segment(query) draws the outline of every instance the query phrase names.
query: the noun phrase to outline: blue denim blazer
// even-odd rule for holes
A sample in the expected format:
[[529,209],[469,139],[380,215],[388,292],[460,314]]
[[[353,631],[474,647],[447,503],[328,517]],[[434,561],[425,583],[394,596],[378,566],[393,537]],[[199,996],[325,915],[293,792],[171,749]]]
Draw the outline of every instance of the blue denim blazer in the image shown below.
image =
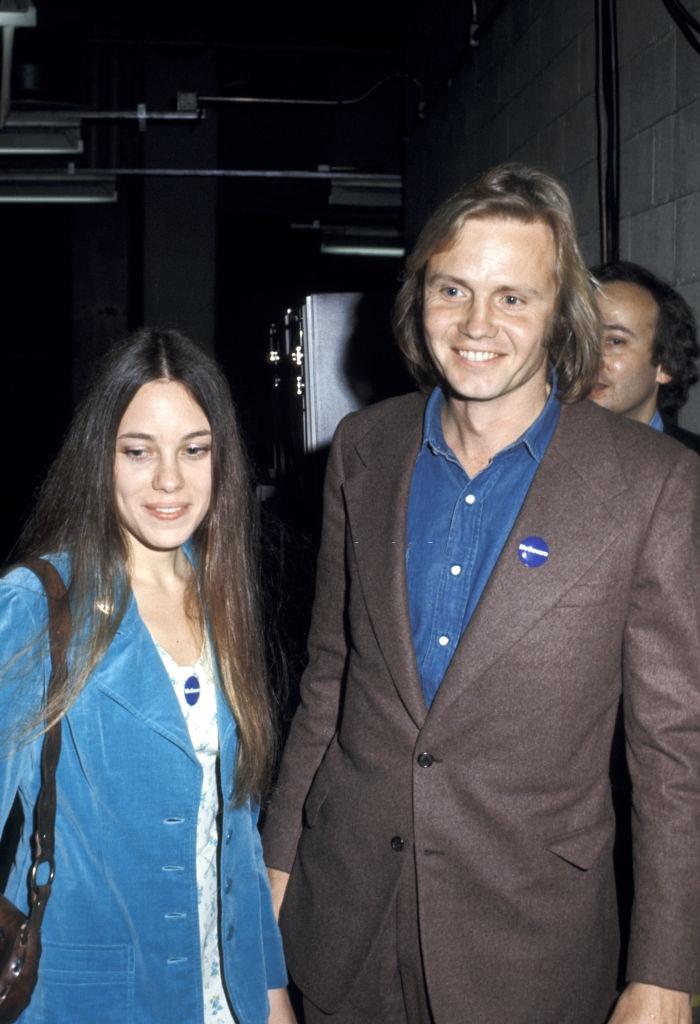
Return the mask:
[[[198,920],[196,872],[196,827],[202,773],[168,674],[132,599],[115,638],[63,722],[61,755],[57,776],[56,875],[42,930],[43,949],[38,982],[29,1007],[20,1018],[23,1024],[195,1024],[203,1021],[202,969]],[[239,1024],[266,1024],[268,1017],[267,989],[286,985],[282,948],[272,909],[257,827],[257,809],[248,804],[233,809],[231,801],[237,740],[234,721],[224,699],[218,698],[223,819],[221,827],[220,883],[222,971]],[[49,675],[48,653],[34,662],[32,674],[22,673],[23,650],[46,622],[46,602],[41,584],[29,570],[17,569],[0,581],[0,682],[2,755],[0,759],[0,825],[5,822],[17,790],[30,823],[39,783],[40,738],[10,749],[8,726],[21,707],[40,697]],[[5,895],[26,909],[30,854],[29,831],[26,827]]]

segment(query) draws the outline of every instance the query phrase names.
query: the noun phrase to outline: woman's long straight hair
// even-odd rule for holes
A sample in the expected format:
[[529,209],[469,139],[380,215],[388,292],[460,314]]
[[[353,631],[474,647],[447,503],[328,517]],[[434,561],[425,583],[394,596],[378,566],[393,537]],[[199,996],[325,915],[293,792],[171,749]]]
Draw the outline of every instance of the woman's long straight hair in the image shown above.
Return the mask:
[[274,729],[264,663],[257,557],[258,519],[247,461],[242,445],[228,385],[217,364],[192,342],[175,331],[142,329],[107,354],[71,423],[63,445],[48,474],[18,546],[19,559],[62,552],[69,556],[71,569],[69,592],[73,622],[72,668],[65,686],[51,698],[45,720],[50,723],[62,717],[79,695],[90,674],[111,643],[130,599],[128,547],[116,508],[114,478],[117,429],[129,404],[143,384],[158,380],[181,382],[205,414],[212,429],[212,493],[209,511],[192,538],[193,583],[188,596],[188,611],[206,622],[217,659],[223,690],[237,722],[239,743],[234,793],[238,803],[249,797],[260,801],[268,784],[274,744]]

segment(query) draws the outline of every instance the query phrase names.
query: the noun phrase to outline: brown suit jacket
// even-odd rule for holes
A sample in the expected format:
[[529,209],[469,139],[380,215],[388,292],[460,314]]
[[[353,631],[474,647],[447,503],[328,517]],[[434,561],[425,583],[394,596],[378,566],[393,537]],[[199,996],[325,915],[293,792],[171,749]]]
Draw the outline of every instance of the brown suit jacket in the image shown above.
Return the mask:
[[[437,1024],[601,1024],[615,995],[618,937],[612,856],[614,822],[609,779],[611,742],[620,695],[624,694],[625,724],[633,789],[635,896],[628,977],[687,991],[700,989],[700,469],[696,456],[668,438],[587,402],[562,408],[560,423],[509,538],[429,713],[424,704],[412,645],[405,570],[405,526],[409,486],[422,431],[423,397],[411,394],[349,416],[338,429],[330,457],[309,664],[264,833],[267,864],[292,872],[280,919],[291,973],[306,995],[327,1012],[341,1005],[367,959],[392,901],[402,866],[416,857],[421,934],[428,987]],[[526,568],[517,557],[518,542],[530,534],[547,540],[551,556],[541,568]],[[433,758],[426,768],[417,760],[424,751]]]

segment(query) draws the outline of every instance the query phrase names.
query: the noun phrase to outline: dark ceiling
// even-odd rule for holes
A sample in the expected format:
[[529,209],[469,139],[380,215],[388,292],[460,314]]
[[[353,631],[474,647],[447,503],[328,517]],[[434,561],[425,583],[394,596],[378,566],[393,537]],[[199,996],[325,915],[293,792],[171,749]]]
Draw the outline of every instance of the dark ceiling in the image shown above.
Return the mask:
[[[371,186],[375,175],[398,175],[402,169],[403,145],[421,111],[422,89],[412,66],[422,25],[410,6],[394,1],[370,3],[365,0],[345,6],[315,3],[201,3],[190,6],[161,3],[78,2],[69,0],[37,0],[37,26],[16,31],[13,65],[12,113],[50,110],[130,113],[132,120],[84,120],[81,127],[86,153],[74,161],[78,170],[117,168],[134,171],[151,164],[145,138],[134,119],[137,104],[145,102],[147,113],[175,111],[179,101],[218,126],[217,153],[209,152],[204,165],[230,171],[284,171],[360,173]],[[347,209],[328,211],[329,182],[291,178],[241,179],[228,197],[247,211],[280,212],[298,224],[330,219],[335,222],[400,226],[400,191],[389,201],[371,187],[365,205],[355,189]],[[192,122],[171,166],[186,169],[201,166],[197,124]],[[49,160],[1,157],[0,168],[46,169]],[[330,206],[343,206],[343,195],[337,192]]]

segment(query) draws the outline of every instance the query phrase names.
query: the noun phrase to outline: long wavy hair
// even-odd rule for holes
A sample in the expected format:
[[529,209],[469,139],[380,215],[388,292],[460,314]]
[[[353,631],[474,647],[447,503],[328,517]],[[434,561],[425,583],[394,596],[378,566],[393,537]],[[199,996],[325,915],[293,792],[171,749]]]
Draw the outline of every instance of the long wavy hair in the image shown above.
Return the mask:
[[246,456],[243,449],[227,381],[213,360],[191,341],[176,331],[141,329],[108,353],[74,415],[61,449],[46,478],[33,512],[18,543],[18,560],[64,551],[69,556],[71,571],[69,590],[72,618],[72,670],[65,685],[51,699],[44,716],[48,724],[61,718],[70,708],[113,639],[130,599],[128,549],[116,506],[114,475],[117,429],[128,406],[141,386],[156,380],[181,382],[206,416],[212,429],[212,491],[209,511],[192,538],[193,577],[187,597],[188,612],[207,625],[217,661],[223,690],[237,723],[239,738],[234,794],[237,804],[249,797],[259,800],[267,788],[274,747],[274,727],[264,664],[257,557],[258,521]]
[[426,267],[433,254],[449,249],[467,218],[492,218],[513,219],[528,223],[542,221],[553,231],[556,250],[555,272],[558,292],[558,303],[548,339],[549,358],[558,373],[558,393],[562,401],[573,402],[585,397],[595,381],[600,359],[599,320],[590,277],[579,250],[570,200],[563,186],[550,175],[526,165],[511,163],[497,166],[465,185],[443,203],[428,220],[407,260],[403,283],[395,302],[392,319],[395,337],[412,375],[422,389],[432,388],[441,379],[427,348],[423,327],[423,297]]

